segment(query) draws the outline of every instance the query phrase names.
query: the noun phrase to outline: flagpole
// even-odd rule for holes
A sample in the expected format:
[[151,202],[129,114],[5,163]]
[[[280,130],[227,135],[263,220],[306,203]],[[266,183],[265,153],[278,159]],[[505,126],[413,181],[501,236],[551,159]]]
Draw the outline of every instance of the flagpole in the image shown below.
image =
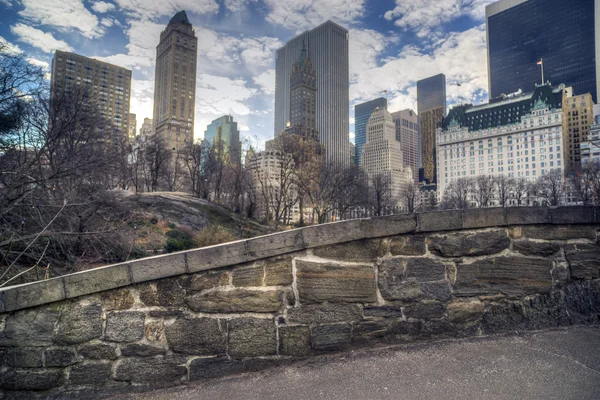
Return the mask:
[[542,84],[543,86],[545,82],[544,79],[544,71],[543,62],[543,58],[541,58],[540,61],[542,77]]

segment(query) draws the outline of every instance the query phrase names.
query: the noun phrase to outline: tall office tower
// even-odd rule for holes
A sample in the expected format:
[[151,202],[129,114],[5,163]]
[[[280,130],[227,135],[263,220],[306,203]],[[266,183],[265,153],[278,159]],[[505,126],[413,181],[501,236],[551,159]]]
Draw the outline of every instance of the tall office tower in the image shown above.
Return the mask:
[[355,144],[357,165],[361,165],[361,154],[363,145],[366,143],[366,125],[373,111],[377,108],[387,109],[387,98],[378,98],[367,102],[355,105]]
[[140,135],[143,136],[147,136],[152,134],[153,132],[153,120],[149,118],[144,118],[144,122],[142,124],[140,128]]
[[57,92],[77,87],[89,89],[88,96],[97,105],[99,114],[106,118],[105,132],[107,141],[117,146],[128,140],[130,98],[131,84],[131,70],[72,53],[60,51],[56,51],[52,63],[51,86],[51,100]]
[[241,159],[241,149],[240,136],[237,124],[231,115],[226,115],[212,121],[212,123],[208,125],[206,130],[204,133],[204,138],[211,146],[215,146],[220,151],[222,151]]
[[154,132],[164,138],[169,149],[179,149],[193,142],[197,48],[197,40],[195,32],[184,11],[180,11],[173,16],[165,30],[161,32],[159,45],[157,47],[157,56],[155,74],[154,109],[153,115],[154,127]]
[[350,164],[352,166],[357,165],[356,154],[356,147],[354,143],[350,142],[349,144],[349,148]]
[[502,0],[486,6],[489,91],[490,99],[516,92],[520,89],[525,92],[532,92],[535,88],[535,84],[542,82],[541,67],[536,63],[543,59],[544,80],[572,86],[575,93],[591,93],[594,100],[597,101],[597,86],[600,76],[596,63],[600,56],[599,49],[595,43],[600,27],[600,19],[594,10],[594,0]]
[[348,31],[330,20],[321,25],[309,31],[303,33],[290,40],[276,52],[276,76],[274,126],[276,135],[285,130],[287,123],[291,122],[290,109],[290,78],[293,64],[297,61],[304,42],[307,44],[309,57],[316,72],[317,79],[316,90],[316,128],[319,133],[319,142],[325,149],[327,161],[333,165],[344,167],[349,165],[348,151],[349,137],[349,76]]
[[137,125],[136,114],[130,113],[128,115],[128,139],[129,143],[133,143],[135,140],[137,133]]
[[420,135],[421,163],[423,170],[423,180],[430,183],[437,183],[436,166],[436,129],[446,115],[446,82],[444,73],[418,81],[417,84],[417,95]]
[[583,166],[588,163],[592,162],[600,164],[600,104],[593,106],[594,116],[594,121],[590,129],[589,134],[587,140],[581,143],[581,162]]
[[[377,108],[371,115],[367,124],[367,140],[363,147],[362,155],[363,161],[361,166],[371,180],[378,175],[383,175],[390,184],[393,196],[400,199],[402,189],[412,181],[412,170],[404,165],[401,145],[396,139],[396,129],[394,121],[390,113],[384,108]],[[403,205],[401,201],[399,205]]]
[[417,114],[413,110],[407,109],[390,114],[395,122],[396,132],[396,140],[401,143],[403,154],[403,159],[404,165],[411,168],[414,182],[418,182],[418,170],[419,166],[418,147],[419,130]]
[[594,120],[593,109],[594,105],[591,94],[588,93],[583,95],[578,95],[566,96],[563,100],[563,136],[564,148],[563,148],[565,164],[570,171],[575,171],[581,168],[581,151],[580,146],[582,142],[587,142],[590,128]]

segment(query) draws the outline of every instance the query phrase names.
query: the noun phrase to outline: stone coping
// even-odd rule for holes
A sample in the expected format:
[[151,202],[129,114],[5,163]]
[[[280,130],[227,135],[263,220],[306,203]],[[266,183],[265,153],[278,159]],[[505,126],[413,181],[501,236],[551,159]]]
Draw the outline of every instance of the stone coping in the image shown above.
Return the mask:
[[410,233],[446,231],[517,225],[554,224],[591,224],[600,223],[600,207],[577,206],[573,207],[517,207],[438,211],[348,220],[306,227],[228,243],[140,259],[93,269],[46,280],[8,287],[0,289],[0,313],[23,309],[148,281],[239,264],[321,246],[337,244],[356,240],[390,236]]

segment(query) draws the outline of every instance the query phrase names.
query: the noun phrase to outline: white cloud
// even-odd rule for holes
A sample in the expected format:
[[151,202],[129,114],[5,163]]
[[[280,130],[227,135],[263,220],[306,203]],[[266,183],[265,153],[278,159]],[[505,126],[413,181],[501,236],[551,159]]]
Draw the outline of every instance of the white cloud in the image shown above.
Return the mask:
[[81,34],[89,38],[96,38],[102,36],[104,32],[103,28],[99,26],[98,18],[85,8],[82,0],[22,0],[22,3],[25,8],[18,14],[36,24],[53,26],[63,30],[69,31],[76,28]]
[[18,45],[13,44],[9,42],[1,36],[0,37],[0,53],[15,54],[20,54],[23,52],[19,47]]
[[250,109],[245,102],[257,93],[256,89],[248,88],[246,80],[238,78],[232,79],[226,77],[203,74],[197,76],[196,93],[196,112],[200,114],[212,114],[217,116],[226,114],[239,115],[246,115],[250,114]]
[[366,29],[349,29],[349,58],[350,80],[351,82],[355,81],[361,71],[376,67],[378,62],[379,55],[384,51],[388,44],[393,43],[398,43],[399,39],[395,34],[389,34],[385,35],[377,31]]
[[224,4],[230,11],[235,12],[240,12],[246,10],[250,3],[255,3],[259,0],[224,0]]
[[270,69],[253,78],[254,83],[260,87],[262,93],[269,95],[273,95],[275,92],[275,70]]
[[45,70],[49,70],[50,68],[50,66],[48,62],[44,61],[31,57],[29,58],[27,58],[27,62],[35,66],[40,67]]
[[56,50],[73,51],[73,48],[64,41],[55,39],[51,33],[45,32],[27,25],[19,23],[11,27],[11,32],[18,37],[18,40],[40,49],[47,53],[51,53]]
[[273,24],[280,25],[297,32],[312,28],[330,19],[343,25],[348,25],[353,23],[365,13],[365,0],[296,0],[292,1],[276,0],[264,0],[270,10],[267,16],[267,21]]
[[136,118],[138,122],[138,127],[141,127],[144,118],[153,118],[153,103],[154,83],[154,79],[148,80],[143,80],[133,79],[132,82],[130,102],[130,112],[136,114]]
[[115,8],[116,8],[114,4],[102,1],[97,1],[99,2],[95,2],[92,6],[92,9],[98,13],[104,13],[115,10]]
[[179,11],[184,10],[188,12],[200,14],[213,14],[218,12],[219,6],[215,0],[170,0],[166,1],[162,0],[158,1],[138,0],[115,0],[119,7],[131,16],[142,19],[155,19],[161,16],[172,15]]

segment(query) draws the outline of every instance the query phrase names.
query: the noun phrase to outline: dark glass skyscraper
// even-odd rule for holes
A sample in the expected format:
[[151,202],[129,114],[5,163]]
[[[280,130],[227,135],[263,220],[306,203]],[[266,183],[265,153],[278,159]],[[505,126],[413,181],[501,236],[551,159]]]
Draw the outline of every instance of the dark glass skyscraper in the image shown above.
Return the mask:
[[436,142],[436,127],[439,125],[446,114],[446,82],[444,74],[440,74],[418,81],[417,84],[417,96],[420,136],[420,140],[419,144],[421,159],[420,163],[423,169],[423,179],[427,182],[432,183],[436,183],[436,156],[435,152]]
[[543,58],[544,80],[556,85],[563,83],[567,86],[572,86],[575,94],[591,93],[594,101],[597,101],[597,83],[598,79],[596,66],[595,21],[594,0],[501,0],[486,7],[487,27],[489,92],[491,98],[515,92],[520,89],[524,92],[533,92],[536,84],[542,81],[540,65],[536,63]]
[[361,165],[361,159],[362,147],[366,142],[366,126],[369,118],[374,110],[379,107],[387,110],[387,99],[383,98],[378,98],[367,102],[355,105],[355,147],[356,161],[358,165]]

